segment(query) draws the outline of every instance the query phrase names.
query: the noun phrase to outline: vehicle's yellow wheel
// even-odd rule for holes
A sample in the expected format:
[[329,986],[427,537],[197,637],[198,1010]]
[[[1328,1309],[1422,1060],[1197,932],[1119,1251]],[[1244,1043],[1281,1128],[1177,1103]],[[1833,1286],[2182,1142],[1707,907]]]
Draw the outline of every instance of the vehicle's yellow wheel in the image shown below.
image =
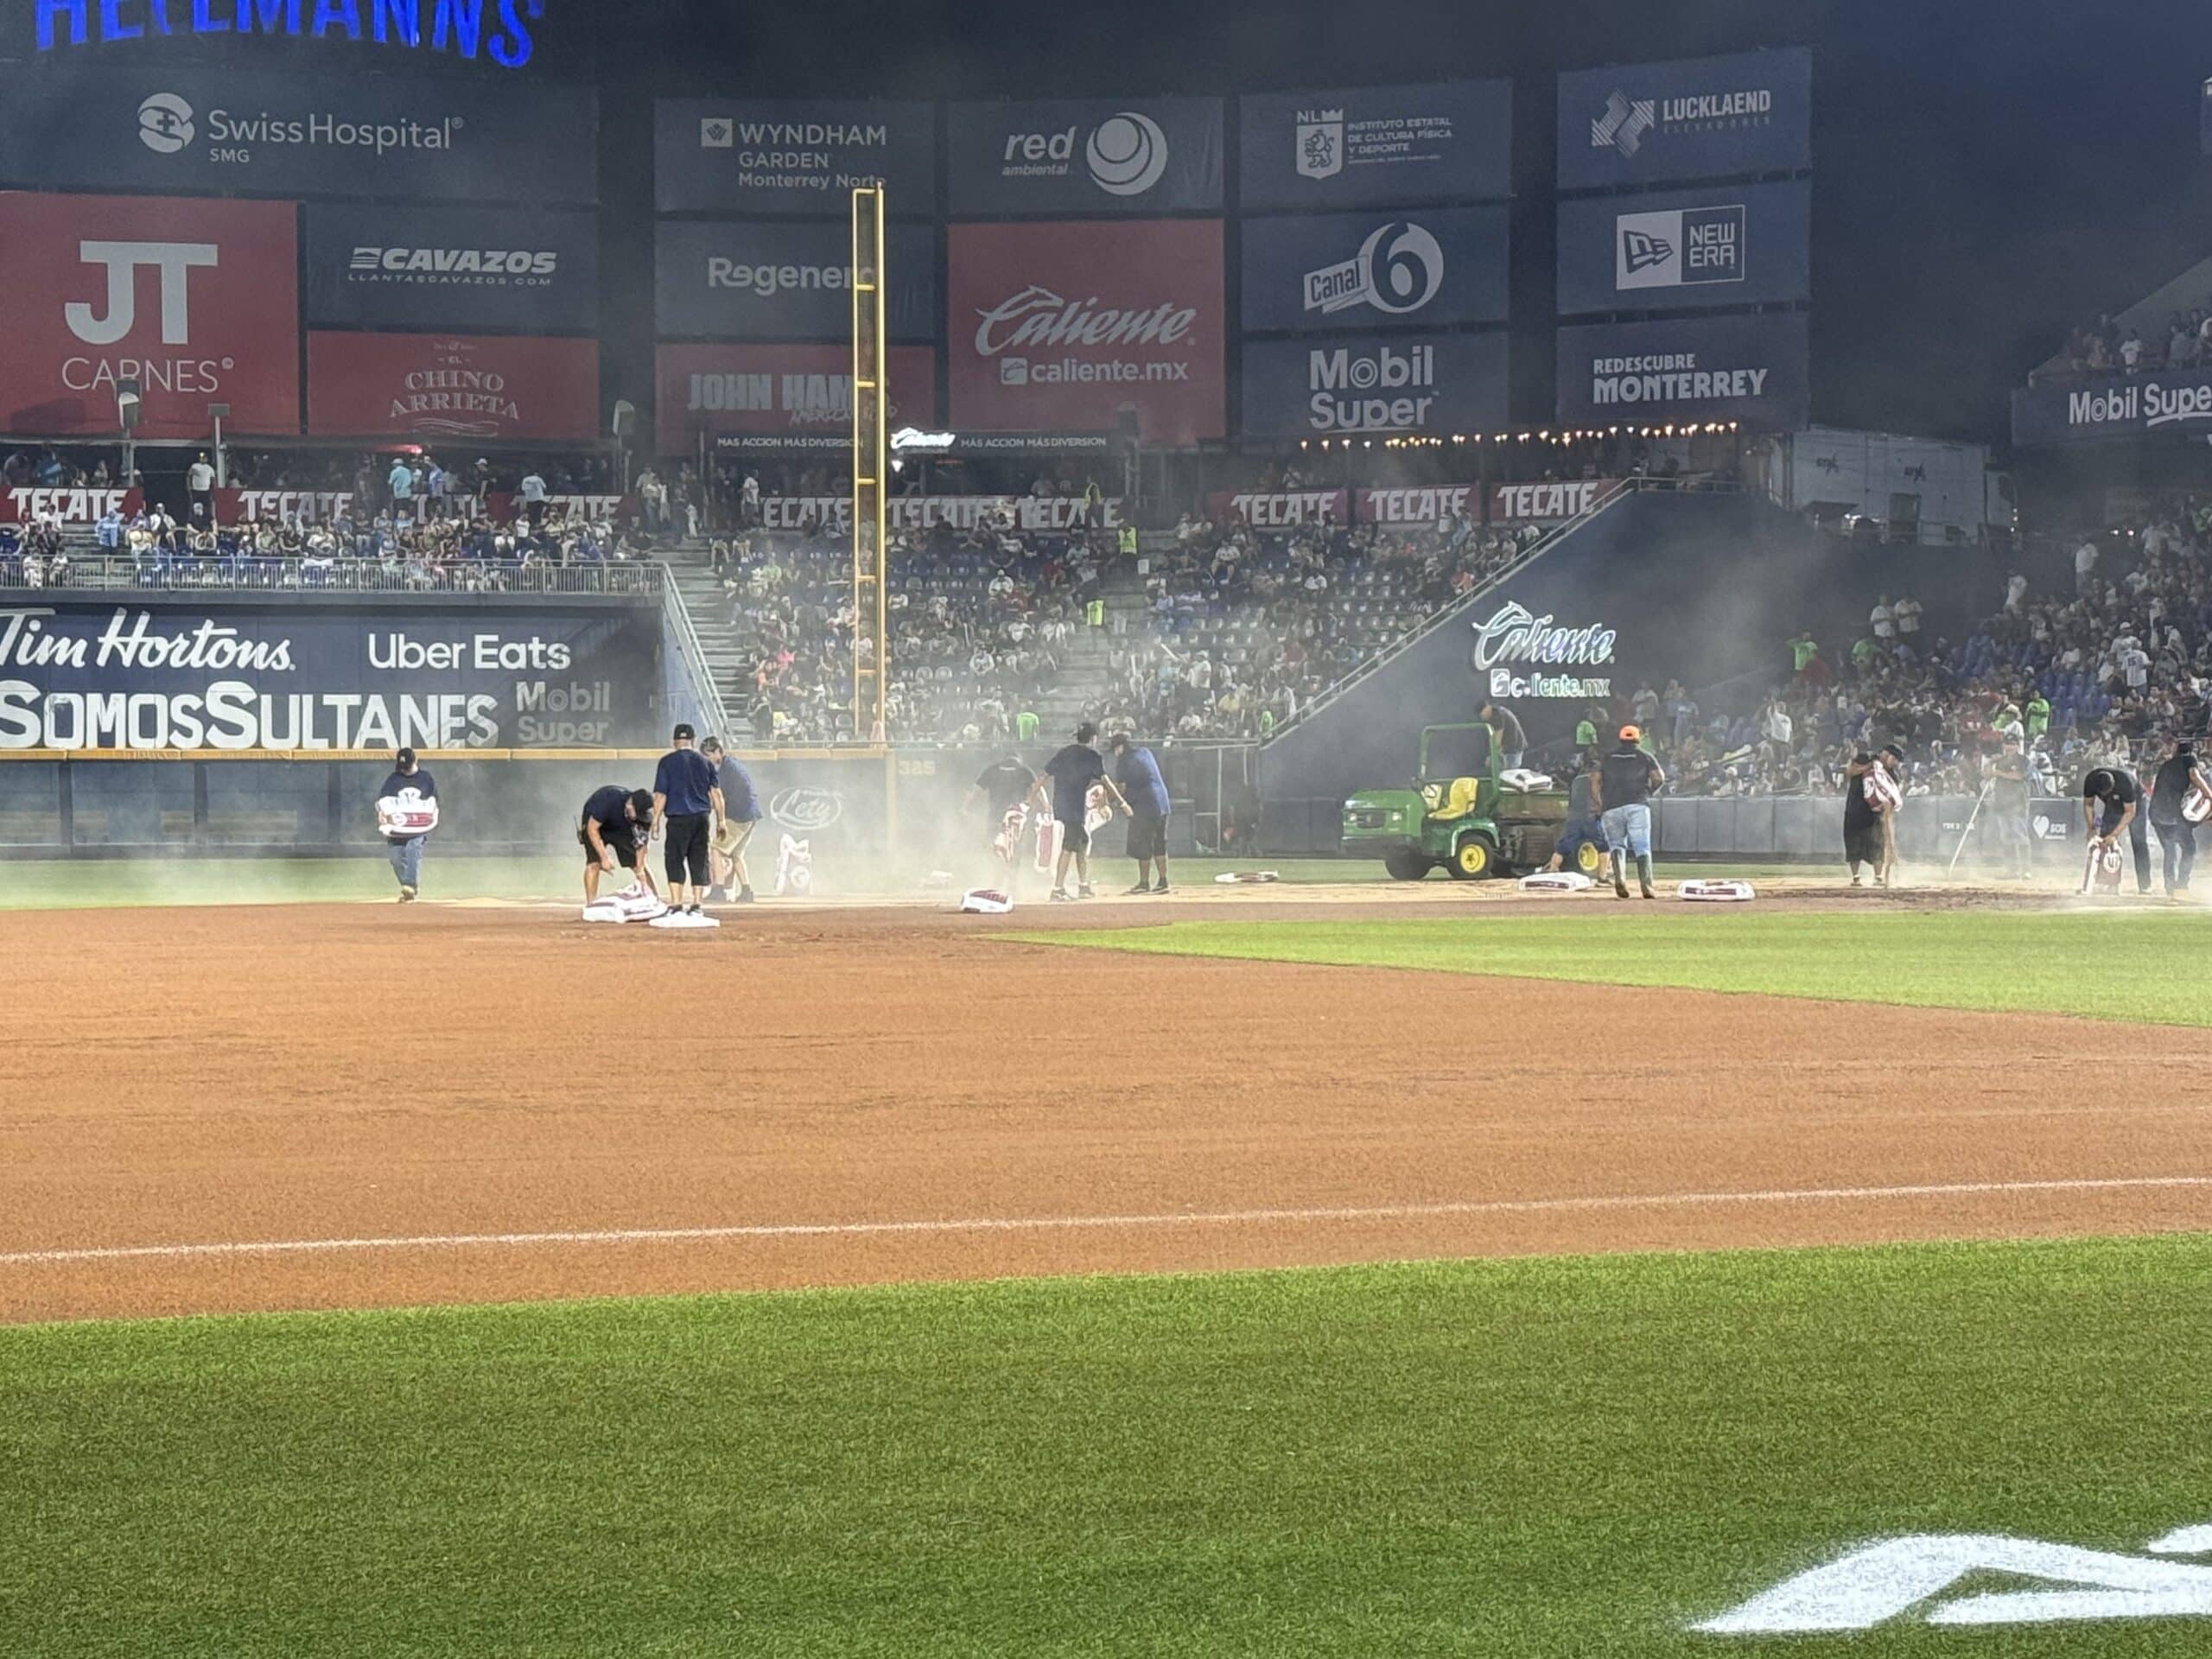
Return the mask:
[[1452,873],[1461,880],[1479,880],[1490,875],[1494,855],[1490,844],[1479,836],[1470,836],[1460,842],[1453,855]]
[[1579,872],[1586,876],[1596,877],[1604,861],[1602,855],[1594,844],[1585,841],[1578,846],[1575,856],[1575,865]]

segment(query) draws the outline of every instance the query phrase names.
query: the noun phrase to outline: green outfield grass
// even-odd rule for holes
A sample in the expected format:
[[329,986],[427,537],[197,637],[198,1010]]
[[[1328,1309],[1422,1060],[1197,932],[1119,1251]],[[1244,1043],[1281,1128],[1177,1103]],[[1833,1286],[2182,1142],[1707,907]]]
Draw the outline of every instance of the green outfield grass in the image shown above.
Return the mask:
[[1948,1631],[1904,1621],[1861,1637],[1777,1642],[1692,1634],[1686,1626],[1872,1536],[1985,1530],[2123,1551],[2212,1515],[2212,1239],[2177,1239],[1483,1262],[1190,1278],[1036,1281],[719,1299],[0,1329],[0,1651],[35,1656],[1468,1656],[1471,1659],[1832,1651],[1888,1659],[2173,1655],[2212,1641],[2212,1619]]
[[2212,983],[2206,973],[2212,913],[2178,911],[1770,912],[1724,907],[1614,908],[1594,900],[1577,913],[1533,917],[1496,911],[1445,919],[1414,917],[1385,922],[1203,922],[1008,936],[1031,942],[1163,954],[1399,969],[1994,1011],[2033,1011],[2183,1026],[2212,1026]]

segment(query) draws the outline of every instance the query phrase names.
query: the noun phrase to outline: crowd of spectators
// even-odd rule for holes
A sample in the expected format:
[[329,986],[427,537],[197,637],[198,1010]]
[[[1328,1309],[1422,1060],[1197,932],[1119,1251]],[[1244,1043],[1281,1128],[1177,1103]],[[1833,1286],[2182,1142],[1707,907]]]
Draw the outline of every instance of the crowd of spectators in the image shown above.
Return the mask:
[[2165,368],[2192,368],[2212,362],[2212,298],[2204,304],[2170,314],[2163,323],[2124,322],[2109,313],[2073,330],[2058,358],[2058,368],[2045,378],[2089,378],[2133,374]]
[[[1678,684],[1638,687],[1624,713],[1650,731],[1675,793],[1719,795],[1825,793],[1840,788],[1852,753],[1893,744],[1903,752],[1909,793],[1976,795],[2001,753],[2022,756],[2030,785],[2043,794],[2068,794],[2088,767],[2113,762],[2141,769],[2176,738],[2205,736],[2212,721],[2212,501],[2185,499],[2159,509],[2133,535],[2084,537],[2075,553],[2072,586],[2039,593],[2022,573],[2011,574],[1996,608],[1948,637],[1923,627],[1921,606],[1909,595],[1881,595],[1861,629],[1838,648],[1802,632],[1789,641],[1786,671],[1760,695],[1707,710]],[[1596,733],[1621,709],[1594,710],[1585,726]]]

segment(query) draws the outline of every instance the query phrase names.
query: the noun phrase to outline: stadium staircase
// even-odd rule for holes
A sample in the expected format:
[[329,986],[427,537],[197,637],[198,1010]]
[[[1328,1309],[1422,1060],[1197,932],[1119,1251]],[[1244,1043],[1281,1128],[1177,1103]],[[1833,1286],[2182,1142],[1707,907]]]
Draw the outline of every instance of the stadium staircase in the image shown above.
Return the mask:
[[752,738],[751,722],[746,712],[753,702],[754,661],[739,631],[728,619],[727,603],[719,580],[707,562],[706,542],[688,540],[661,550],[667,563],[673,588],[689,617],[700,658],[723,704],[729,741],[739,744]]

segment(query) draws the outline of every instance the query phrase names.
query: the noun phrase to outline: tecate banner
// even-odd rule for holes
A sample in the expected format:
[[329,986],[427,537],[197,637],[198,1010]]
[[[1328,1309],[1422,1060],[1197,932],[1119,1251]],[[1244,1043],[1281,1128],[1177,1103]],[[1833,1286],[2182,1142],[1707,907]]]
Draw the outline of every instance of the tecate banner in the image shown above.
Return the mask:
[[329,74],[280,76],[251,72],[126,68],[90,61],[64,70],[48,62],[0,68],[0,171],[9,183],[230,194],[595,203],[598,105],[590,88],[536,87],[505,80]]
[[24,487],[0,490],[0,523],[29,523],[45,520],[72,525],[92,525],[111,512],[127,518],[143,509],[143,495],[139,489],[54,488]]
[[1558,97],[1558,185],[1564,190],[1798,170],[1810,167],[1810,54],[1800,48],[1577,72],[1560,76]]
[[1340,489],[1331,491],[1305,491],[1284,493],[1219,493],[1208,497],[1208,512],[1217,524],[1241,521],[1256,529],[1281,529],[1310,525],[1342,525],[1350,523],[1351,492]]
[[1419,334],[1246,342],[1243,350],[1243,435],[1249,438],[1326,438],[1426,434],[1448,436],[1493,430],[1504,423],[1507,405],[1507,342],[1503,333],[1479,334]]
[[308,335],[308,430],[317,436],[464,441],[471,446],[507,441],[590,441],[597,435],[599,348],[596,340],[425,334],[314,333]]
[[1559,203],[1557,307],[1561,313],[1703,308],[1802,301],[1809,297],[1810,183],[1799,181],[1718,187],[1622,197],[1567,199]]
[[1501,206],[1412,209],[1402,213],[1318,214],[1296,218],[1250,219],[1243,222],[1243,327],[1247,333],[1331,331],[1403,324],[1436,327],[1505,320],[1508,297],[1508,208]]
[[2151,371],[2132,378],[2032,385],[2012,392],[2013,442],[2024,445],[2042,445],[2165,433],[2196,435],[2212,432],[2212,370]]
[[548,333],[596,333],[599,324],[597,218],[591,212],[332,204],[306,209],[305,302],[309,326],[525,329]]
[[928,104],[827,100],[658,99],[655,107],[656,198],[659,211],[848,216],[851,189],[873,185],[884,188],[887,212],[896,216],[933,217],[937,207],[934,109]]
[[1562,327],[1557,340],[1558,423],[1569,427],[1733,421],[1762,431],[1788,431],[1804,426],[1808,419],[1808,334],[1803,313],[1682,319]]
[[1113,431],[1123,406],[1135,410],[1143,443],[1181,446],[1223,435],[1224,423],[1223,226],[1218,220],[1154,221],[954,226],[950,231],[947,343],[951,418],[957,424],[1006,432]]
[[1240,150],[1243,202],[1246,211],[1297,211],[1438,200],[1503,199],[1510,193],[1511,83],[1500,79],[1429,85],[1351,88],[1246,97],[1240,101]]
[[652,741],[659,660],[658,613],[629,607],[317,612],[303,607],[264,609],[133,602],[0,605],[0,749],[232,751],[619,746]]
[[[849,448],[852,416],[852,354],[849,346],[673,344],[658,348],[656,438],[662,454],[690,453],[702,435],[750,435],[795,448]],[[933,425],[937,420],[935,355],[927,348],[891,347],[887,364],[891,425]]]
[[1219,209],[1223,200],[1224,114],[1221,101],[1202,98],[955,105],[950,112],[949,190],[952,212],[957,214],[1135,214]]
[[[1618,480],[1585,479],[1491,486],[1488,521],[1511,524],[1560,522],[1586,514],[1618,486]],[[1358,492],[1358,515],[1361,522],[1386,526],[1433,525],[1459,518],[1481,519],[1484,487],[1474,485],[1365,490]]]
[[[735,224],[664,219],[656,228],[656,315],[658,333],[664,338],[798,340],[849,340],[852,327],[851,233],[845,221],[751,221]],[[889,228],[887,324],[891,339],[933,342],[938,325],[935,232],[928,227],[898,225]]]
[[210,432],[209,402],[230,403],[229,430],[245,435],[291,435],[299,433],[296,210],[290,204],[9,194],[0,194],[0,290],[8,296],[8,325],[0,330],[0,403],[9,431],[35,435],[120,434],[117,393],[124,381],[136,381],[141,400],[140,437],[195,437]]

